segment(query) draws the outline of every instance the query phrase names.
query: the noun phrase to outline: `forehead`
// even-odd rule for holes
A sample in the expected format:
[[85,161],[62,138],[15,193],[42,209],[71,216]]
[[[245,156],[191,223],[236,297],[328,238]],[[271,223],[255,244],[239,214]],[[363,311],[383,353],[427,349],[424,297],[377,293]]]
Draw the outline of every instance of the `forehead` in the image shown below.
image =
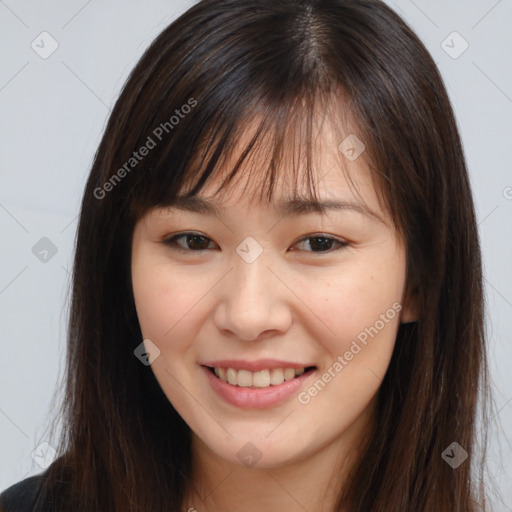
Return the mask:
[[[267,119],[256,116],[238,126],[228,141],[221,141],[221,137],[214,133],[205,138],[188,165],[188,171],[182,183],[180,192],[184,194],[194,188],[214,153],[218,153],[218,160],[213,171],[202,189],[205,195],[224,195],[224,189],[229,189],[230,196],[235,188],[251,189],[263,195],[269,186],[265,184],[272,172],[272,181],[285,193],[296,192],[301,195],[305,195],[310,187],[306,185],[308,179],[313,182],[315,190],[322,187],[329,189],[334,185],[343,186],[347,181],[364,183],[370,176],[364,142],[354,132],[358,131],[351,114],[323,113],[308,116],[296,114],[287,117],[284,127],[271,122],[267,125]],[[233,187],[229,174],[233,174],[237,187]],[[329,172],[334,169],[341,170],[342,174]]]
[[[281,154],[273,176],[269,172],[269,162],[272,157],[272,148],[269,137],[251,150],[230,182],[228,177],[248,145],[255,127],[250,125],[241,133],[234,148],[222,156],[219,164],[193,198],[184,198],[194,187],[201,173],[198,169],[190,175],[180,191],[180,197],[173,200],[176,206],[198,212],[219,215],[223,208],[246,204],[250,206],[263,206],[281,214],[311,211],[325,212],[322,203],[328,209],[337,209],[337,203],[360,205],[361,209],[366,205],[369,210],[381,210],[374,184],[374,180],[364,153],[364,143],[353,134],[347,135],[326,122],[321,125],[310,140],[311,144],[310,160],[306,158],[307,146],[299,139],[289,136],[283,145]],[[359,152],[358,158],[352,158],[355,151]],[[272,194],[268,194],[271,182]]]
[[251,157],[251,162],[240,168],[235,180],[227,185],[222,184],[232,164],[228,159],[225,166],[218,169],[216,173],[201,189],[197,195],[187,195],[188,190],[184,190],[167,206],[166,211],[192,213],[225,219],[248,214],[259,208],[271,217],[282,218],[286,216],[297,217],[313,214],[325,216],[337,213],[355,213],[368,220],[380,223],[389,228],[390,221],[380,207],[372,183],[370,170],[364,158],[345,163],[343,154],[330,138],[326,138],[316,146],[312,167],[313,193],[305,184],[305,169],[299,165],[299,173],[294,172],[293,165],[285,158],[278,169],[273,195],[270,199],[261,193],[265,191],[265,155],[261,153]]

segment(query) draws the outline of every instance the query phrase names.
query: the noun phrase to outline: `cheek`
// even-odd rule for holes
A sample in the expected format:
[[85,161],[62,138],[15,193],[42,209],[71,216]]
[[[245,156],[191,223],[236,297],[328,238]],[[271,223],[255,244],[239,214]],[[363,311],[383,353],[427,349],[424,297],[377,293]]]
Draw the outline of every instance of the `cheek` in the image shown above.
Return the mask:
[[323,355],[318,379],[299,395],[299,402],[317,408],[318,414],[327,406],[329,413],[323,429],[328,433],[346,427],[367,408],[377,392],[388,367],[393,351],[400,319],[402,293],[405,271],[400,264],[383,261],[381,266],[373,264],[353,266],[350,271],[343,272],[323,285],[320,290],[310,294],[310,300],[319,306],[318,315],[324,322],[315,322],[310,325],[310,335],[322,348]]
[[368,259],[337,273],[330,274],[329,282],[320,283],[316,289],[309,286],[309,304],[316,304],[318,308],[315,312],[322,321],[312,324],[315,338],[321,339],[325,349],[333,360],[349,351],[347,358],[358,360],[360,364],[373,362],[379,358],[389,358],[393,349],[400,318],[401,301],[405,280],[405,268],[403,254],[393,251],[386,257]]
[[178,273],[165,265],[159,264],[138,265],[135,260],[132,270],[132,279],[135,302],[138,318],[143,336],[152,340],[163,350],[180,350],[180,340],[186,340],[185,336],[177,335],[186,327],[192,327],[194,323],[184,322],[184,318],[190,318],[194,315],[195,307],[204,293],[201,293],[200,282],[196,286],[189,279],[186,283],[181,280]]

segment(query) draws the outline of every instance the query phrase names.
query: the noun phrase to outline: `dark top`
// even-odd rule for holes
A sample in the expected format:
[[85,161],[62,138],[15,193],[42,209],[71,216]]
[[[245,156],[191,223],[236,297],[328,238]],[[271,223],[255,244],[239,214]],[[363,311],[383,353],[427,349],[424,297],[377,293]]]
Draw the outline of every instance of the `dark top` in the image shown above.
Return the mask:
[[34,475],[36,476],[29,477],[13,485],[1,493],[0,498],[0,512],[35,512],[36,510],[42,512],[52,512],[48,510],[36,509],[36,503],[39,496],[43,479],[42,475]]

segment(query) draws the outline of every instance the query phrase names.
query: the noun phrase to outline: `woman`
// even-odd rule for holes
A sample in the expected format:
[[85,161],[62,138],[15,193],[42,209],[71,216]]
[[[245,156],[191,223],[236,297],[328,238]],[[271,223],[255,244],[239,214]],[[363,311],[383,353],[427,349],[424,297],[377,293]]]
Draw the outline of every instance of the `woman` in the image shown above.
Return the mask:
[[85,190],[78,229],[70,319],[64,429],[58,458],[45,473],[20,483],[3,493],[3,510],[88,511],[95,510],[192,511],[278,510],[339,511],[472,511],[485,509],[475,425],[478,390],[486,389],[481,262],[471,190],[453,112],[437,68],[421,42],[393,11],[377,0],[208,0],[199,2],[161,33],[136,66],[112,112]]

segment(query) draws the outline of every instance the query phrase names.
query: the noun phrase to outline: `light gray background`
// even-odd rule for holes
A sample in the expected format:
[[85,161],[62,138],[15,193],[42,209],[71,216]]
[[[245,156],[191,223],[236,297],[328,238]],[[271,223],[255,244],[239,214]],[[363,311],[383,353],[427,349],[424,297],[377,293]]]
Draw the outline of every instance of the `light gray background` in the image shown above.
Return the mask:
[[[0,377],[0,491],[20,479],[43,471],[31,456],[37,446],[48,439],[46,429],[50,418],[51,398],[63,369],[69,276],[80,199],[91,162],[111,108],[128,73],[154,37],[178,15],[192,5],[191,1],[77,0],[65,1],[0,0],[0,38],[2,59],[0,69],[0,231],[1,235],[0,294],[1,341]],[[512,0],[392,0],[387,1],[411,24],[430,50],[443,75],[458,118],[475,196],[484,260],[491,366],[496,405],[489,464],[494,486],[503,498],[492,510],[512,512],[512,377],[509,368],[512,362],[512,269],[511,265],[512,243]],[[48,237],[58,250],[43,263],[31,250],[42,237]],[[48,36],[39,36],[46,30],[58,44],[57,50],[45,60],[31,48],[32,41],[40,53],[51,48]],[[466,42],[470,47],[458,57]]]

